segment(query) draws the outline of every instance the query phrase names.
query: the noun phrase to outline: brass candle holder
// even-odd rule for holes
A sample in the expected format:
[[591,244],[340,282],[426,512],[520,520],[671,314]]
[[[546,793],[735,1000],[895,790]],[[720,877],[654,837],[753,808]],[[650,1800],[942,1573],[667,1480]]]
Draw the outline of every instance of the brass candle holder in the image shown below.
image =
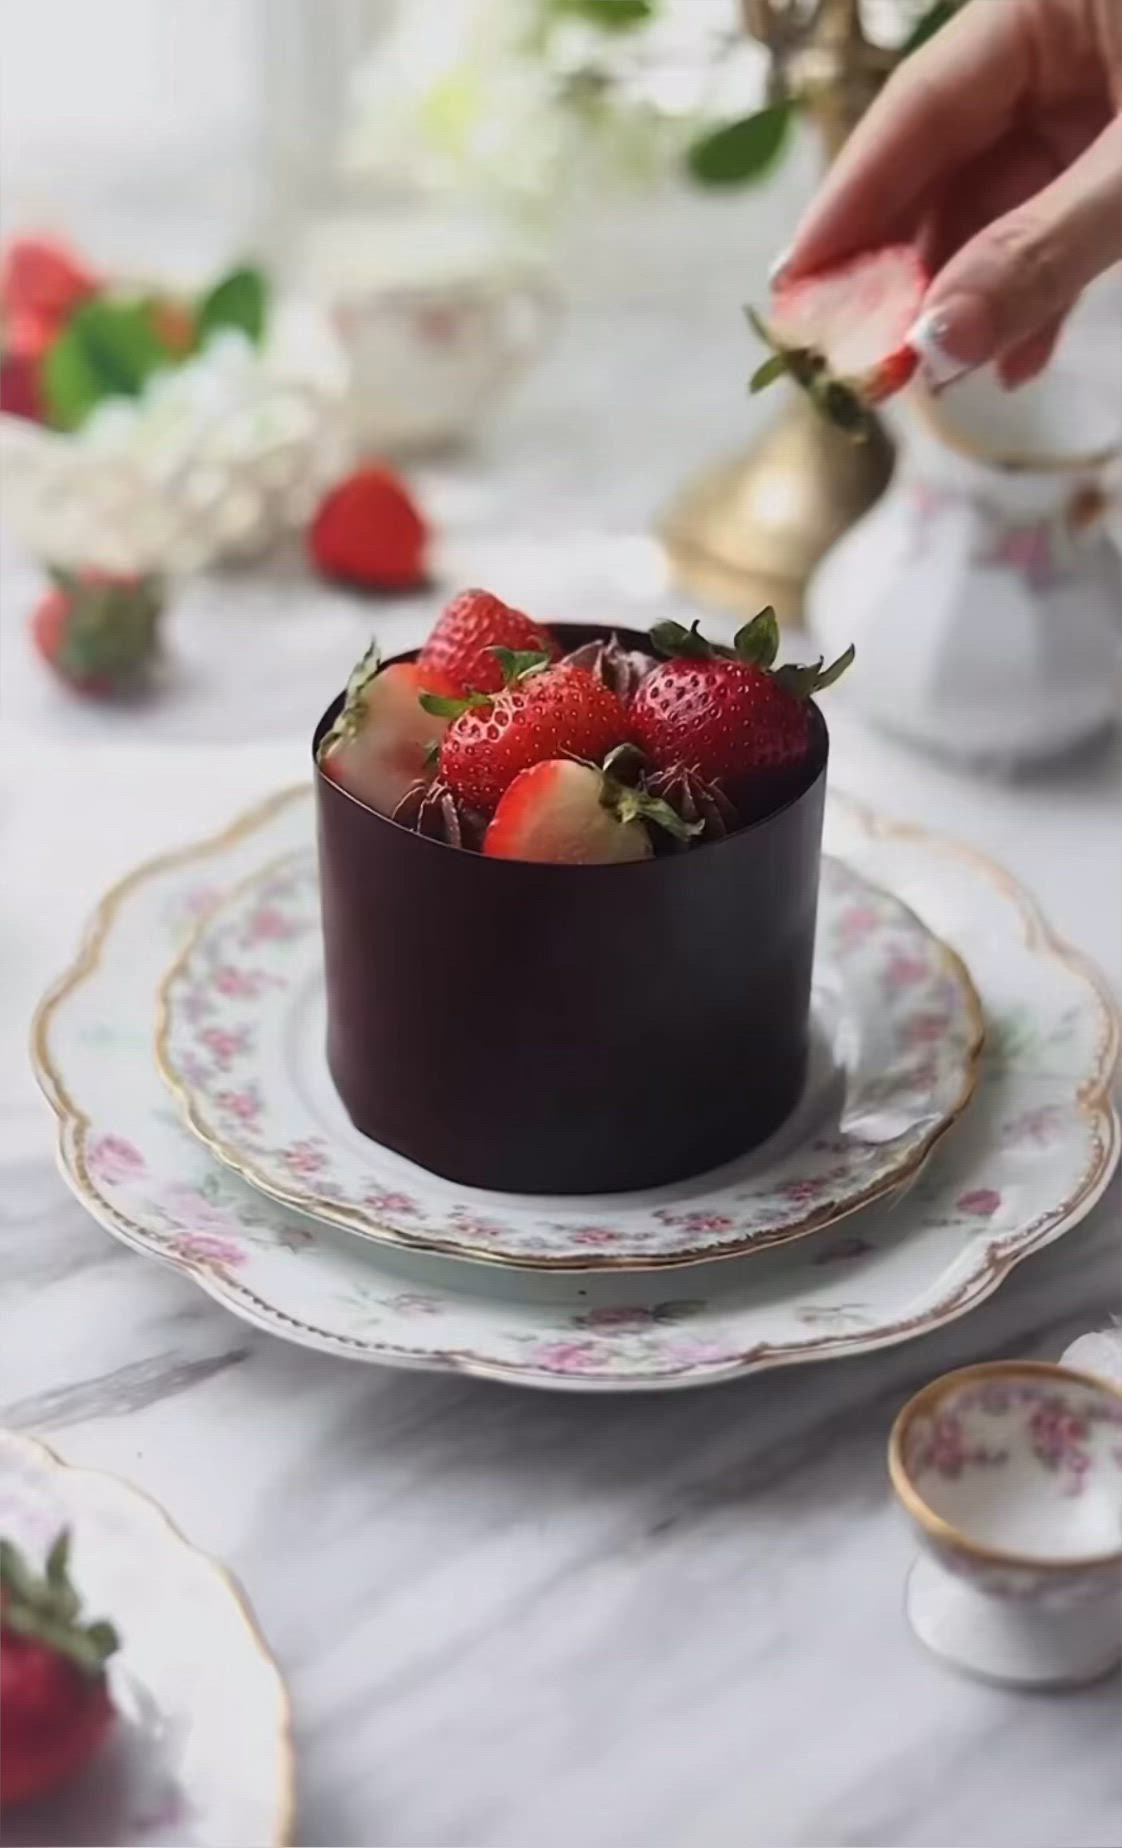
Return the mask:
[[[714,465],[689,484],[658,525],[677,582],[700,600],[734,612],[749,614],[771,602],[784,622],[799,621],[806,584],[825,551],[880,497],[893,471],[893,446],[879,422],[867,442],[856,444],[826,423],[798,393],[750,451]],[[865,34],[859,0],[741,0],[745,26],[770,51],[769,101],[793,100],[817,128],[827,163],[833,158],[898,61],[897,53],[873,43]]]

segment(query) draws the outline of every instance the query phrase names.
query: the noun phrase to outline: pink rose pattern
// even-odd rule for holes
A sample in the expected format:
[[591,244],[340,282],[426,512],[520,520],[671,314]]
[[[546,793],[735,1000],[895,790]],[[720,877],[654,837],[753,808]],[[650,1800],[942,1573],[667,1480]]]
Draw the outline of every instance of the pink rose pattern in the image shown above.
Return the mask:
[[[977,1415],[1003,1419],[1020,1410],[1026,1411],[1031,1454],[1045,1470],[1060,1477],[1064,1494],[1081,1495],[1092,1461],[1087,1445],[1092,1426],[1103,1423],[1122,1430],[1122,1405],[1112,1406],[1084,1397],[1074,1406],[1065,1392],[1028,1382],[992,1380],[958,1394],[953,1408],[917,1424],[906,1462],[910,1473],[917,1475],[932,1471],[947,1480],[957,1480],[968,1467],[1001,1467],[1010,1460],[1007,1445],[987,1443],[967,1430],[967,1424]],[[1115,1457],[1122,1468],[1122,1450]]]
[[108,1134],[97,1137],[88,1150],[87,1161],[90,1173],[97,1179],[112,1186],[131,1182],[143,1177],[146,1167],[144,1157],[131,1142],[119,1136]]

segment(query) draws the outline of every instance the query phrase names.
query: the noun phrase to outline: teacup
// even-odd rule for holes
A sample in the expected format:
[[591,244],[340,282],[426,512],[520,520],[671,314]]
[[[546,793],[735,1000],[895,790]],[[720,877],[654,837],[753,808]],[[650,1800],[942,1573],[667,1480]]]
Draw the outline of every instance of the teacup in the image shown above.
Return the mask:
[[1117,1603],[1122,1581],[1122,1389],[1103,1379],[1046,1363],[1011,1361],[978,1364],[941,1376],[917,1393],[899,1413],[890,1436],[888,1458],[892,1485],[926,1548],[910,1574],[905,1607],[914,1632],[948,1662],[984,1678],[1024,1686],[1074,1686],[1108,1673],[1122,1655]]
[[329,311],[350,360],[352,431],[361,450],[410,455],[465,442],[543,348],[556,319],[557,295],[541,268],[527,257],[483,232],[428,212],[342,216],[322,222],[309,234],[302,262],[302,278]]

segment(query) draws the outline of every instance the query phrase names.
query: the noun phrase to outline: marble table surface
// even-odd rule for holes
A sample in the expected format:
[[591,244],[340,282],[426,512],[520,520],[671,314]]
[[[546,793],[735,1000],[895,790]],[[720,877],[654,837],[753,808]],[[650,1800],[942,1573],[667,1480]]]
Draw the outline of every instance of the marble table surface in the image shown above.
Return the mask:
[[[949,1365],[998,1354],[1050,1357],[1119,1308],[1118,1187],[1084,1226],[1016,1272],[994,1299],[941,1334],[868,1358],[772,1374],[730,1387],[634,1400],[554,1398],[466,1380],[380,1371],[297,1350],[233,1322],[186,1281],[119,1248],[73,1202],[54,1171],[51,1122],[26,1068],[26,1033],[34,1001],[72,953],[83,918],[104,887],[141,858],[209,831],[265,791],[305,773],[303,730],[362,644],[370,610],[314,590],[291,560],[276,567],[274,611],[260,580],[230,577],[193,588],[181,632],[192,670],[148,716],[76,711],[37,674],[21,638],[34,580],[10,542],[4,551],[0,779],[0,1422],[42,1436],[70,1460],[120,1472],[160,1499],[193,1540],[225,1558],[246,1585],[295,1702],[300,1843],[467,1848],[713,1848],[819,1844],[1106,1848],[1122,1836],[1119,1688],[1113,1684],[1061,1698],[1027,1698],[961,1682],[921,1654],[900,1615],[911,1542],[888,1497],[883,1448],[893,1413],[910,1390]],[[449,572],[617,614],[661,593],[644,527],[685,467],[745,433],[743,402],[716,382],[744,371],[733,333],[698,309],[699,346],[712,333],[713,352],[692,381],[675,373],[677,326],[636,309],[577,321],[482,457],[427,479],[446,524]],[[915,757],[837,714],[835,782],[885,809],[964,836],[1007,864],[1122,990],[1122,866],[1117,851],[1119,745],[1015,784],[987,784]],[[386,640],[406,637],[425,611],[384,615]]]

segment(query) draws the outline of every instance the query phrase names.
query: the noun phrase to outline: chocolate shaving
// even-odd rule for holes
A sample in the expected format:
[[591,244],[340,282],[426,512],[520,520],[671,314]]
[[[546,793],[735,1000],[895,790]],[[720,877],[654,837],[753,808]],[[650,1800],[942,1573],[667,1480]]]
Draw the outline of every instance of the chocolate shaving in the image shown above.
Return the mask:
[[422,780],[411,785],[399,802],[392,815],[395,822],[425,837],[456,847],[477,851],[481,848],[487,825],[486,817],[462,803],[448,785],[438,780],[429,785]]
[[632,698],[645,678],[658,664],[654,658],[641,651],[625,649],[616,634],[607,639],[592,641],[582,645],[566,656],[566,663],[590,671],[626,703]]
[[687,823],[702,823],[701,830],[688,841],[681,841],[663,829],[651,830],[657,852],[686,851],[692,845],[723,838],[738,828],[740,821],[737,811],[719,783],[707,781],[694,769],[684,764],[678,764],[648,777],[646,784],[647,793],[666,802]]

